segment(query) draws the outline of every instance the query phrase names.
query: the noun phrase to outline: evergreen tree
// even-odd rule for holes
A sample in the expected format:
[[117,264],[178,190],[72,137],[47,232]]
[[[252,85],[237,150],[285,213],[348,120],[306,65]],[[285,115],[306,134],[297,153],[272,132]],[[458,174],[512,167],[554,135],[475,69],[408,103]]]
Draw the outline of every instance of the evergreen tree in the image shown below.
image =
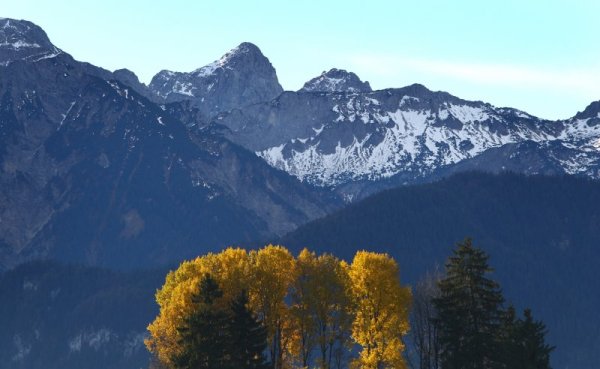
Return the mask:
[[518,322],[514,306],[510,305],[503,315],[501,326],[498,336],[498,340],[500,343],[498,351],[498,355],[499,359],[502,363],[501,367],[508,369],[517,368],[519,364],[518,346],[517,333]]
[[176,369],[218,369],[227,368],[227,350],[228,344],[227,330],[228,316],[223,310],[215,306],[215,302],[223,295],[217,283],[209,274],[205,274],[201,280],[198,294],[192,295],[192,301],[196,306],[192,313],[184,319],[184,324],[178,328],[181,338],[179,342],[182,351],[171,358]]
[[524,310],[524,319],[515,319],[514,308],[510,307],[508,311],[507,316],[503,325],[503,360],[504,368],[511,369],[550,369],[550,354],[554,348],[545,343],[546,327],[541,321],[535,321],[529,309]]
[[503,314],[501,309],[503,298],[498,284],[486,276],[493,270],[488,265],[488,256],[481,250],[473,246],[470,239],[466,239],[463,243],[459,243],[446,265],[446,278],[439,282],[440,296],[434,299],[434,305],[438,314],[435,322],[438,327],[439,341],[441,348],[441,366],[445,369],[484,369],[497,367],[497,354],[499,328]]
[[264,354],[267,348],[267,329],[256,318],[252,312],[248,307],[248,297],[246,291],[242,291],[230,304],[231,314],[228,326],[228,335],[230,339],[229,346],[230,367],[237,369],[266,369],[271,367],[266,361]]

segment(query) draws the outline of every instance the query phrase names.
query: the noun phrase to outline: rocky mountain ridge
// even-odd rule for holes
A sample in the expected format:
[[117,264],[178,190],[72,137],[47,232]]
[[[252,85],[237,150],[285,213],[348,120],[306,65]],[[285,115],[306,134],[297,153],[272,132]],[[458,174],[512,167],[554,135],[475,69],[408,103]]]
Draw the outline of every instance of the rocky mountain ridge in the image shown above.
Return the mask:
[[152,92],[166,103],[188,100],[208,117],[220,112],[272,99],[278,96],[283,90],[277,79],[275,70],[269,61],[255,45],[245,42],[233,49],[218,60],[205,66],[188,73],[164,70],[155,75],[148,87]]
[[[463,100],[444,92],[434,92],[417,83],[403,88],[373,91],[353,73],[334,69],[308,82],[299,92],[282,91],[272,65],[256,46],[245,42],[215,62],[190,73],[160,72],[149,86],[141,84],[133,72],[126,70],[108,71],[74,59],[51,44],[43,30],[27,21],[0,20],[6,41],[0,47],[0,56],[4,62],[0,76],[0,157],[1,163],[0,256],[5,266],[33,258],[51,256],[109,265],[134,265],[129,261],[111,259],[111,247],[135,243],[128,255],[139,254],[148,240],[165,243],[170,234],[182,245],[181,254],[162,243],[155,254],[145,253],[149,259],[166,261],[170,254],[191,255],[194,242],[218,245],[282,234],[333,209],[338,195],[350,202],[390,187],[430,181],[459,171],[479,170],[496,172],[510,170],[530,174],[572,174],[596,178],[600,177],[600,103],[596,102],[569,120],[547,121],[512,108],[498,108],[484,102]],[[34,53],[14,53],[14,43],[41,45]],[[82,221],[81,228],[95,231],[69,235],[70,222]],[[174,86],[188,78],[191,94],[173,91]],[[234,214],[235,233],[226,229],[227,214]],[[153,234],[167,222],[172,233]],[[86,216],[86,206],[98,210]],[[172,224],[163,214],[180,220]]]
[[[238,242],[246,242],[285,233],[310,219],[325,215],[335,202],[283,172],[272,168],[254,154],[223,138],[209,133],[193,133],[169,108],[154,103],[119,81],[112,73],[75,60],[66,53],[32,59],[27,55],[5,54],[6,46],[1,46],[0,53],[8,63],[0,67],[0,243],[0,270],[31,259],[46,258],[123,268],[159,265]],[[38,38],[30,39],[41,46],[46,35],[29,22],[5,20],[12,27],[23,27]]]
[[339,69],[334,68],[323,72],[320,76],[316,77],[305,83],[303,87],[300,91],[309,92],[359,92],[372,92],[369,82],[362,82],[356,74]]
[[[179,94],[167,89],[165,100],[174,93],[187,108],[178,108],[190,127],[218,134],[254,152],[272,166],[286,172],[311,185],[332,189],[348,201],[353,201],[384,189],[405,184],[431,181],[455,172],[473,169],[496,172],[511,170],[528,174],[568,174],[600,178],[600,134],[598,102],[593,103],[582,112],[569,119],[557,121],[544,120],[517,109],[497,107],[480,101],[467,101],[443,92],[431,91],[418,83],[405,87],[374,91],[354,73],[334,68],[310,80],[297,92],[269,89],[271,93],[244,103],[215,105],[213,110],[203,106],[193,94]],[[216,70],[224,69],[232,55],[240,54],[237,50],[252,46],[252,54],[264,57],[253,44],[245,43],[219,60],[195,71],[199,76],[212,75]],[[173,86],[190,74],[175,74],[160,72],[153,81],[165,79]],[[251,66],[245,70],[254,73]]]
[[46,34],[42,29],[30,22],[21,20],[21,21],[5,18],[0,18],[0,50],[3,50],[0,54],[0,65],[8,65],[11,61],[18,60],[24,60],[35,61],[53,57],[63,52],[53,45],[48,38]]
[[[271,165],[314,185],[335,189],[350,200],[363,197],[385,187],[430,180],[449,172],[467,169],[498,171],[515,168],[510,159],[520,155],[522,172],[530,174],[571,174],[600,178],[600,128],[596,102],[571,119],[560,121],[543,120],[516,109],[495,107],[487,103],[463,100],[444,92],[433,92],[421,85],[417,84],[402,88],[359,93],[287,92],[274,100],[221,114],[213,122],[214,126],[225,126],[224,136],[254,151]],[[498,149],[516,146],[532,151],[513,152],[510,157],[489,157]],[[527,162],[525,157],[535,152],[552,159],[555,165],[550,166],[545,162]],[[476,159],[485,153],[490,163],[495,162],[500,164],[488,168]]]

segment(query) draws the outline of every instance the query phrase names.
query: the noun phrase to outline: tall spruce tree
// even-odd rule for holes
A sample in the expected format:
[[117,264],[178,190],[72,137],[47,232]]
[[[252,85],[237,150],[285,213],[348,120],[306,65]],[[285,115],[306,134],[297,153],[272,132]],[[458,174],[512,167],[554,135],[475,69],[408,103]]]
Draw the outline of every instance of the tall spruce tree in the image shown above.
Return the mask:
[[237,369],[269,369],[271,365],[267,363],[264,354],[267,348],[267,332],[264,326],[254,315],[248,307],[248,297],[246,291],[242,291],[230,304],[230,317],[228,327],[230,341],[229,346],[230,367]]
[[510,305],[504,314],[499,332],[498,339],[500,343],[498,351],[499,357],[501,357],[502,367],[508,369],[516,368],[520,365],[518,351],[519,351],[517,335],[518,327],[518,323],[516,311],[513,305]]
[[446,266],[446,277],[439,282],[440,295],[433,300],[438,315],[435,321],[438,328],[439,342],[441,349],[441,364],[444,369],[485,369],[498,367],[497,349],[499,329],[503,315],[502,308],[503,299],[499,285],[487,277],[492,270],[488,264],[488,256],[481,250],[473,246],[470,238],[458,244]]
[[543,322],[534,320],[530,309],[524,310],[524,318],[516,319],[514,308],[509,307],[502,331],[503,345],[503,354],[502,361],[505,369],[550,369],[550,353],[555,349],[545,343],[546,328]]
[[226,312],[215,306],[215,302],[222,297],[222,292],[217,283],[209,274],[205,274],[200,283],[199,292],[191,297],[195,307],[190,315],[186,317],[182,326],[177,328],[181,338],[179,342],[182,351],[171,359],[176,369],[229,369],[227,348],[229,340],[227,327],[228,323],[228,316]]

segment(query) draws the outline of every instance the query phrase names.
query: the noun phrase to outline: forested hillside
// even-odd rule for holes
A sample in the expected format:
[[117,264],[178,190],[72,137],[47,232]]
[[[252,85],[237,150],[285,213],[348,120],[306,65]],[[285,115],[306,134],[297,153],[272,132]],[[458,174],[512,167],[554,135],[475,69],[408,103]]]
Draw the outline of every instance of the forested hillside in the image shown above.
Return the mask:
[[122,273],[96,268],[59,264],[51,262],[32,262],[0,275],[0,369],[58,368],[117,369],[127,369],[147,366],[148,356],[143,344],[146,327],[158,310],[153,303],[154,291],[163,283],[166,270]]
[[599,362],[600,326],[596,318],[597,307],[600,303],[596,275],[600,259],[598,251],[600,244],[600,184],[589,180],[566,177],[527,176],[512,174],[494,175],[468,172],[436,183],[398,188],[381,193],[324,218],[313,222],[284,237],[280,242],[295,250],[308,245],[316,250],[332,252],[346,258],[360,248],[389,253],[398,260],[404,280],[412,285],[427,272],[442,266],[454,244],[468,236],[472,237],[477,245],[489,253],[498,278],[506,293],[507,299],[522,307],[530,307],[549,325],[549,342],[559,347],[553,355],[555,367],[593,367],[593,363]]

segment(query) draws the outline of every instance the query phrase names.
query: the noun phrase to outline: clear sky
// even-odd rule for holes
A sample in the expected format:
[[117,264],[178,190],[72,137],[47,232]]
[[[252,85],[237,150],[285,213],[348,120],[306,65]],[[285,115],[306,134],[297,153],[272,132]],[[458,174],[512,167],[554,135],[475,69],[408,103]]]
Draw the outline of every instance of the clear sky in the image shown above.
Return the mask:
[[0,16],[30,20],[44,28],[54,44],[78,59],[112,70],[124,67],[131,69],[146,83],[161,69],[190,71],[211,62],[244,40],[257,44],[276,68],[280,82],[286,90],[298,90],[305,81],[333,67],[352,70],[376,89],[403,86],[417,82],[435,90],[443,90],[466,99],[482,100],[498,106],[511,106],[545,118],[566,118],[583,109],[592,101],[600,99],[600,0],[544,0],[410,1],[346,0],[342,1],[310,0],[279,1],[173,0],[166,1],[138,0],[54,1],[0,0]]

